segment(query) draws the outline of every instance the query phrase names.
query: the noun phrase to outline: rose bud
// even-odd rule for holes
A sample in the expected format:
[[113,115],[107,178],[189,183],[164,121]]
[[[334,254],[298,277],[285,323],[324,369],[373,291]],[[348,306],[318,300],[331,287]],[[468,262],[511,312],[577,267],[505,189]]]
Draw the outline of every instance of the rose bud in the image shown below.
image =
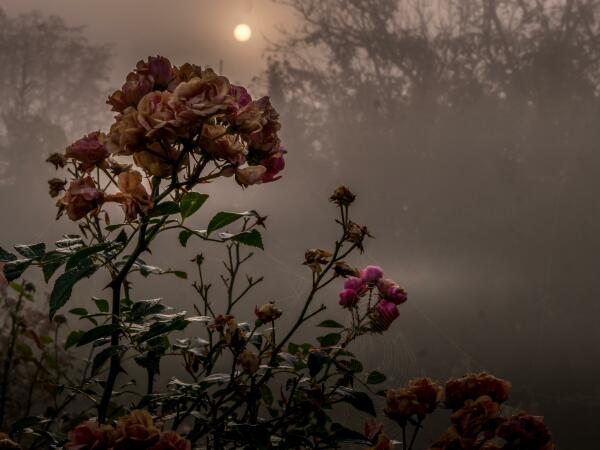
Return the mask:
[[356,196],[345,186],[340,186],[335,190],[333,194],[330,198],[331,201],[341,206],[347,206],[354,202]]
[[57,178],[53,178],[48,181],[49,189],[49,193],[52,198],[54,198],[58,196],[61,192],[65,190],[65,187],[67,183],[67,181],[62,179]]
[[191,450],[192,446],[190,441],[184,438],[177,433],[172,431],[161,432],[159,441],[153,446],[148,450]]
[[343,289],[339,294],[340,299],[338,303],[344,307],[351,307],[355,306],[359,299],[359,297],[356,291],[351,289]]
[[260,363],[260,359],[255,353],[245,350],[238,356],[238,363],[243,369],[246,373],[253,374],[259,369]]
[[258,307],[257,305],[255,308],[255,313],[257,317],[262,323],[266,323],[271,322],[281,317],[282,313],[280,309],[276,308],[273,303],[268,303]]
[[352,267],[344,261],[337,261],[334,266],[334,271],[337,276],[340,276],[345,278],[350,277],[357,277],[359,274],[358,270]]
[[407,294],[405,290],[396,283],[389,279],[382,278],[378,280],[377,285],[381,298],[389,301],[397,305],[401,304],[407,301]]
[[360,277],[364,282],[369,283],[376,283],[383,275],[382,269],[378,266],[371,265],[366,267],[360,271]]
[[149,72],[152,76],[154,80],[154,87],[160,89],[165,89],[168,85],[171,79],[172,75],[172,69],[170,61],[166,58],[161,56],[154,57],[150,56],[148,59],[147,67]]

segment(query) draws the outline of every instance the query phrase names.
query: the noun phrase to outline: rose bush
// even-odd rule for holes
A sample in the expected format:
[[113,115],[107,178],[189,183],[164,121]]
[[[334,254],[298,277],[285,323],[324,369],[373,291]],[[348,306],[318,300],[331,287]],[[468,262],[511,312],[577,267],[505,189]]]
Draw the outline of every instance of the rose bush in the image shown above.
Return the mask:
[[[357,197],[346,187],[337,188],[330,198],[337,208],[339,236],[330,249],[312,248],[305,252],[304,264],[312,275],[304,303],[296,314],[273,302],[254,306],[254,318],[240,317],[237,307],[263,279],[247,275],[244,285],[238,281],[255,248],[262,249],[265,218],[255,211],[220,211],[207,221],[205,229],[191,228],[188,218],[200,212],[208,197],[202,190],[204,184],[226,177],[242,187],[278,181],[285,166],[278,114],[267,96],[254,100],[247,90],[210,70],[189,63],[178,67],[159,55],[140,62],[107,102],[117,114],[108,132],[94,131],[48,159],[66,178],[53,178],[48,185],[60,213],[77,223],[79,232],[58,240],[52,250],[44,244],[15,246],[16,254],[0,249],[0,261],[3,265],[0,290],[8,285],[27,296],[26,282],[16,283],[29,267],[39,267],[52,288],[49,300],[49,317],[56,322],[80,281],[102,271],[109,275],[111,299],[93,298],[89,305],[68,310],[90,327],[72,330],[65,340],[65,348],[88,348],[89,356],[81,381],[57,379],[49,382],[54,393],[53,406],[39,415],[25,416],[11,425],[8,445],[76,450],[131,449],[328,449],[356,445],[382,450],[398,445],[411,450],[425,418],[442,407],[452,410],[451,426],[432,449],[550,449],[550,436],[541,419],[523,414],[504,419],[499,405],[508,398],[510,384],[484,373],[448,382],[444,389],[428,378],[415,379],[402,389],[375,390],[386,378],[381,372],[366,370],[351,350],[353,342],[368,335],[385,333],[398,318],[408,293],[377,266],[355,267],[349,262],[352,252],[362,252],[370,234],[367,227],[351,220],[350,208]],[[188,280],[188,273],[154,266],[146,261],[158,235],[173,233],[183,248],[193,239],[225,247],[224,293],[214,294],[215,288],[206,278],[204,256],[196,256],[195,315],[171,310],[161,299],[137,299],[135,287],[140,277],[173,276]],[[399,426],[399,434],[370,419],[361,433],[336,420],[336,407],[344,403],[362,414],[375,416],[383,403],[383,412]],[[178,358],[184,372],[166,382],[159,374],[166,358]],[[297,331],[310,325],[321,331],[313,342],[297,343]],[[331,307],[346,313],[345,323],[321,317]],[[328,285],[339,287],[339,299],[318,300]],[[120,205],[123,211],[115,221],[109,204]],[[284,314],[289,326],[280,325]]]

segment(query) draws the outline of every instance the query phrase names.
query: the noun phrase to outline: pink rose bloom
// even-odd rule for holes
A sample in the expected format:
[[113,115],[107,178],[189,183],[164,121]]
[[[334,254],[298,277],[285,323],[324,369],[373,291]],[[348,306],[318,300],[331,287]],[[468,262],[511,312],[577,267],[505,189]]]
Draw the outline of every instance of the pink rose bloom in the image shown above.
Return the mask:
[[392,280],[383,278],[381,278],[377,283],[377,287],[382,298],[393,303],[397,305],[401,304],[407,301],[407,294],[405,290]]
[[399,311],[395,304],[386,300],[382,300],[376,305],[376,310],[378,314],[378,325],[384,330],[388,329],[392,322],[399,317]]
[[349,289],[343,289],[339,294],[340,299],[338,303],[344,307],[351,307],[355,305],[358,301],[359,297],[356,291]]
[[82,163],[82,169],[85,171],[89,171],[96,165],[102,163],[110,154],[102,142],[103,138],[101,133],[97,131],[89,134],[73,143],[66,149],[65,156],[76,160]]
[[371,283],[376,283],[379,279],[383,277],[383,270],[378,266],[371,265],[366,267],[360,271],[360,277],[364,282]]
[[366,289],[366,288],[365,284],[361,278],[355,277],[350,277],[348,278],[347,278],[344,284],[344,289],[354,290],[357,294],[359,294],[363,293]]
[[233,85],[233,83],[230,87],[230,94],[236,101],[239,107],[243,107],[247,105],[252,102],[252,98],[244,86]]
[[172,69],[170,61],[166,58],[161,56],[154,57],[149,57],[147,65],[148,71],[154,80],[155,88],[165,89],[169,83],[171,79],[172,75]]

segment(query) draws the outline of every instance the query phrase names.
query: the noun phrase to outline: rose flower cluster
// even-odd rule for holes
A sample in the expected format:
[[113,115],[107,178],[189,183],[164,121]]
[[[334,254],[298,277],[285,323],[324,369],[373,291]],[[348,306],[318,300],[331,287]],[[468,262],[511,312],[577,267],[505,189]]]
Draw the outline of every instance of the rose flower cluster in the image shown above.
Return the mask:
[[108,425],[102,425],[94,421],[87,421],[82,423],[69,432],[68,436],[69,440],[64,447],[67,450],[127,450],[131,449],[148,450],[192,450],[191,442],[184,438],[174,431],[161,431],[157,428],[148,412],[143,410],[134,410],[128,415],[119,419],[115,427]]
[[398,304],[399,305],[407,301],[407,292],[395,282],[389,279],[383,277],[383,270],[377,266],[368,266],[358,272],[357,276],[351,276],[346,279],[342,289],[339,294],[339,304],[345,308],[351,309],[357,307],[363,298],[368,298],[368,313],[372,331],[383,331],[388,329],[393,321],[399,316]]
[[448,381],[445,388],[445,406],[453,411],[450,419],[452,425],[439,440],[431,446],[431,450],[523,450],[551,450],[555,448],[551,441],[551,435],[542,418],[522,413],[507,417],[503,416],[501,404],[508,399],[512,385],[506,381],[485,373],[479,374],[468,374],[461,378]]
[[[133,220],[153,207],[151,197],[143,184],[141,170],[148,176],[172,179],[171,185],[188,189],[221,176],[233,177],[241,187],[275,181],[284,167],[283,150],[278,134],[280,127],[279,116],[267,96],[254,100],[244,87],[232,84],[227,78],[207,69],[187,63],[177,67],[164,57],[159,56],[138,62],[135,70],[128,74],[124,85],[110,96],[107,102],[117,114],[108,133],[94,132],[80,139],[68,147],[64,154],[53,154],[47,160],[59,169],[72,162],[71,174],[76,178],[67,186],[67,181],[56,178],[49,181],[51,195],[55,197],[66,191],[58,203],[59,215],[65,210],[70,219],[79,220],[91,213],[98,213],[104,202],[117,202],[123,206],[128,220]],[[110,195],[100,185],[100,176],[91,177],[102,172],[119,191]],[[132,169],[134,163],[140,171]]]

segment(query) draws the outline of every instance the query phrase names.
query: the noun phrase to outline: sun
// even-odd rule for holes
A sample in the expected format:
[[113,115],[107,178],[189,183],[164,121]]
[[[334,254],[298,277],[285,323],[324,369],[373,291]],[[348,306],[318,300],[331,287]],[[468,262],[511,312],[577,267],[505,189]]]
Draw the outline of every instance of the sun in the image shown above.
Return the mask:
[[233,33],[236,40],[241,41],[239,42],[244,42],[248,41],[251,37],[252,35],[252,31],[250,27],[246,24],[238,24],[234,29]]

